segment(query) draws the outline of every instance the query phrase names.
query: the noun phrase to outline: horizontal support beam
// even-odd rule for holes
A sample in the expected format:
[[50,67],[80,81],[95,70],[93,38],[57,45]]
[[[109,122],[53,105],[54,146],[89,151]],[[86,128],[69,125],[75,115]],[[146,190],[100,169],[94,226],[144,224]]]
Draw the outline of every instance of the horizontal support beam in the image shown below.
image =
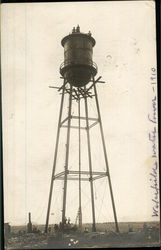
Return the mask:
[[[97,176],[92,178],[88,177],[84,178],[86,177],[81,177],[81,179],[80,177],[81,181],[91,181],[92,179],[92,181],[102,178],[106,177],[108,175],[100,175],[102,176]],[[79,177],[73,177],[67,176],[67,180],[70,180],[79,181]],[[64,176],[61,176],[54,179],[60,180],[64,180]]]
[[[86,120],[86,117],[83,117],[79,116],[81,117],[77,116],[71,116],[72,119],[79,119],[79,118],[83,120]],[[88,118],[88,120],[94,121],[98,121],[98,118]]]
[[[67,180],[71,180],[78,181],[80,179],[76,177],[69,177],[68,175]],[[81,178],[81,181],[89,181],[89,178]],[[64,180],[64,177],[58,177],[57,180]]]
[[[79,127],[77,126],[70,126],[70,128],[77,129],[79,129]],[[67,125],[63,125],[60,127],[68,128],[68,126]],[[80,129],[84,129],[86,130],[86,127],[80,127]]]
[[[77,91],[76,87],[75,89],[72,89],[72,93],[73,91],[75,94],[75,91]],[[70,89],[71,88],[67,88],[64,90],[71,91]],[[93,92],[88,92],[90,94]],[[78,95],[78,92],[77,93]]]
[[[88,171],[82,171],[68,170],[67,172],[68,176],[71,175],[80,175],[78,174],[85,175],[90,175],[90,172]],[[97,176],[92,179],[97,178],[101,176],[104,177],[102,176],[106,176],[108,175],[107,172],[93,171],[92,174],[92,176],[96,175]],[[59,177],[64,178],[61,176],[65,175],[65,171],[63,171],[59,173],[54,176],[54,179],[58,179]],[[89,179],[88,177],[87,179]]]
[[[88,118],[88,120],[92,121],[96,121],[96,124],[97,124],[98,123],[98,119],[96,118]],[[65,123],[68,119],[68,117],[66,117],[61,123],[61,125]],[[71,116],[71,119],[79,119],[79,116]],[[80,119],[85,120],[86,120],[86,117],[80,117]],[[95,124],[95,123],[93,124],[91,124],[91,126],[89,128],[94,126]],[[82,127],[80,128],[86,129],[86,127]],[[72,126],[77,128],[79,127],[76,126]]]
[[[79,174],[79,173],[83,175],[90,175],[90,171],[79,171],[69,170],[69,174]],[[93,170],[92,175],[107,175],[107,172],[104,172],[94,171]]]
[[50,88],[59,89],[59,87],[51,86],[48,87]]
[[[78,101],[80,99],[90,97],[91,99],[94,95],[95,97],[95,94],[91,94],[91,92],[86,93],[86,95],[81,93],[79,93],[74,89],[76,91],[71,91],[73,92],[72,96],[72,100],[77,100]],[[65,89],[64,95],[65,94],[70,94],[70,90],[66,88]],[[62,95],[62,93],[58,93],[61,95]],[[59,92],[59,87],[58,90]]]

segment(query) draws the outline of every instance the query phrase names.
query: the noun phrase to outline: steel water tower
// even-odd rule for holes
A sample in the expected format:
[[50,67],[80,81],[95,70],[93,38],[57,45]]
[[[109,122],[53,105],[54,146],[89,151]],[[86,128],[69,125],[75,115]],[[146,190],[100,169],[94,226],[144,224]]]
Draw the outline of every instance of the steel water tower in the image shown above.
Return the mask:
[[[101,178],[108,178],[109,187],[113,211],[115,223],[116,232],[119,232],[115,206],[110,175],[107,156],[102,123],[96,86],[99,83],[105,83],[101,80],[101,76],[95,79],[98,69],[96,63],[93,62],[93,48],[96,43],[90,32],[86,33],[82,33],[79,26],[74,27],[71,33],[62,39],[61,44],[64,48],[64,61],[60,67],[60,72],[63,83],[61,87],[51,87],[58,89],[58,92],[61,93],[61,99],[59,116],[56,140],[54,159],[51,180],[48,204],[46,222],[45,232],[48,232],[49,219],[53,189],[53,183],[58,180],[63,180],[63,193],[62,216],[62,229],[66,220],[67,185],[68,181],[78,181],[79,189],[78,219],[80,229],[82,226],[82,205],[81,207],[82,199],[81,192],[82,182],[88,181],[90,186],[91,207],[92,219],[92,231],[96,231],[95,209],[94,192],[94,181]],[[98,124],[100,129],[101,139],[104,156],[106,171],[93,171],[92,164],[92,156],[90,136],[90,129]],[[78,152],[79,158],[78,160],[79,164],[75,170],[69,170],[69,155],[70,153],[69,146],[72,140],[70,133],[71,129],[78,129]],[[65,161],[64,169],[62,172],[55,174],[56,170],[58,150],[61,128],[66,128],[67,132],[66,136]],[[82,157],[81,152],[82,143],[81,138],[81,131],[85,129],[87,136],[88,160],[88,165],[86,170],[82,170],[81,161]],[[88,100],[93,98],[96,106],[97,117],[89,117]],[[64,104],[64,97],[66,93],[69,97],[68,110],[68,115],[63,120],[62,115]],[[76,117],[72,115],[72,102],[76,102],[78,112]],[[81,116],[81,110],[80,103],[84,102],[85,116]],[[78,125],[74,127],[71,123],[72,119],[78,119]],[[83,119],[86,125],[84,127],[80,124]]]
[[95,44],[95,40],[94,39],[91,35],[90,33],[86,34],[80,32],[80,29],[78,25],[77,29],[73,28],[72,34],[71,34],[67,36],[62,39],[61,43],[64,48],[64,61],[61,65],[60,68],[60,72],[63,77],[72,85],[76,87],[80,87],[84,86],[90,82],[91,76],[95,76],[97,73],[97,67],[95,63],[93,62],[92,58],[93,52],[93,48]]

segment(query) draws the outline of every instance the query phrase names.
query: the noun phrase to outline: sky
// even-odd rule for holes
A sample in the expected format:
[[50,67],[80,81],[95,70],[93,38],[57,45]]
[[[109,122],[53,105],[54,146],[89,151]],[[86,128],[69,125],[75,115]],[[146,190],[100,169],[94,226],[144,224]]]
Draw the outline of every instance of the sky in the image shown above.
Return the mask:
[[[148,138],[149,133],[153,128],[147,117],[152,111],[152,99],[154,94],[151,88],[151,68],[156,68],[155,6],[153,1],[114,1],[100,2],[37,3],[19,4],[1,4],[2,21],[1,25],[2,35],[1,39],[2,49],[2,88],[4,177],[4,208],[5,222],[10,222],[12,226],[27,223],[29,211],[32,215],[32,223],[45,224],[48,198],[54,153],[60,102],[61,97],[56,90],[49,88],[49,86],[62,86],[59,71],[59,67],[63,60],[63,48],[60,43],[62,38],[70,33],[74,26],[79,24],[81,31],[86,33],[90,30],[96,42],[93,52],[93,60],[98,64],[98,74],[106,83],[97,85],[98,95],[103,125],[110,171],[118,221],[144,221],[159,220],[158,217],[152,217],[153,204],[152,199],[154,192],[150,186],[149,175],[153,168],[152,146]],[[95,182],[94,187],[94,192],[96,208],[96,222],[114,221],[108,185],[108,181],[104,178]],[[94,170],[104,171],[105,167],[98,126],[91,129],[91,145],[93,166]],[[61,221],[62,197],[62,183],[57,181],[54,186],[50,217],[50,223]],[[67,215],[74,223],[78,210],[78,186],[76,182],[69,182],[68,186],[67,201]],[[82,183],[82,196],[83,222],[92,222],[89,183]],[[71,134],[69,169],[78,169],[78,133],[73,130]],[[57,173],[63,168],[65,152],[66,129],[61,129],[60,145],[58,155]],[[88,169],[88,163],[86,141],[86,135],[82,133],[82,168]],[[96,117],[97,113],[95,109],[94,102],[90,101],[89,106],[89,112],[92,117]],[[64,111],[64,118],[67,113],[67,99]],[[73,113],[76,114],[76,102],[73,106]],[[83,102],[81,102],[81,112],[83,113]]]

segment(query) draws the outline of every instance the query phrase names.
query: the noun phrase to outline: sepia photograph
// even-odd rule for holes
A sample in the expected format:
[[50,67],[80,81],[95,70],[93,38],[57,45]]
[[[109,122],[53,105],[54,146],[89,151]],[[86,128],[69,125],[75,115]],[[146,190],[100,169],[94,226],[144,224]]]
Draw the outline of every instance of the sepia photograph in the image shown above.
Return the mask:
[[152,0],[144,1],[91,1],[79,2],[7,3],[1,4],[1,67],[3,158],[4,233],[4,246],[6,250],[17,249],[45,249],[151,247],[160,247],[159,159],[158,132],[158,104],[156,18],[156,3]]

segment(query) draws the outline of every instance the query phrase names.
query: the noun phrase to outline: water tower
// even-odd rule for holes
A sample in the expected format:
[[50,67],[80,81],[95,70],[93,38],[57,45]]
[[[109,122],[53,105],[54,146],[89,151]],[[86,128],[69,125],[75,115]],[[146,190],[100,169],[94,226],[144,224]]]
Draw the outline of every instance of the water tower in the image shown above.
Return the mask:
[[[63,193],[62,216],[62,227],[64,226],[66,219],[67,185],[68,181],[78,181],[79,190],[78,195],[79,195],[78,214],[79,227],[82,228],[82,211],[81,188],[84,181],[88,181],[90,186],[91,214],[92,212],[92,231],[96,231],[95,209],[94,192],[93,184],[97,179],[104,178],[108,178],[109,187],[113,211],[115,223],[116,232],[119,232],[115,206],[110,175],[107,156],[102,123],[98,99],[96,85],[104,82],[100,80],[101,76],[95,79],[98,70],[96,63],[93,62],[93,48],[96,43],[90,32],[86,33],[82,33],[79,26],[73,28],[72,33],[66,36],[62,39],[61,44],[64,48],[64,61],[60,67],[60,72],[63,83],[61,87],[55,87],[61,95],[61,100],[58,124],[55,149],[54,159],[51,180],[48,204],[46,221],[45,232],[48,232],[49,219],[53,189],[53,183],[58,180],[63,180]],[[90,134],[90,129],[97,125],[99,125],[105,163],[106,167],[106,171],[93,171],[92,164],[92,156]],[[72,139],[70,136],[71,129],[78,129],[78,150],[79,156],[77,169],[73,170],[69,170],[69,156],[70,152],[69,147]],[[65,155],[65,163],[64,170],[56,174],[57,159],[60,134],[62,128],[67,128]],[[82,157],[81,152],[82,143],[81,138],[81,130],[85,130],[87,135],[88,161],[88,165],[86,170],[82,170],[81,165],[81,161]],[[89,117],[88,100],[90,99],[94,99],[96,105],[97,117]],[[68,115],[62,120],[62,115],[64,104],[64,97],[66,93],[69,97],[68,110]],[[78,116],[72,116],[72,104],[75,100],[78,106]],[[81,116],[81,108],[80,103],[84,101],[85,117]],[[72,126],[70,122],[74,119],[78,119],[78,126]],[[85,121],[85,127],[81,127],[81,120]]]

